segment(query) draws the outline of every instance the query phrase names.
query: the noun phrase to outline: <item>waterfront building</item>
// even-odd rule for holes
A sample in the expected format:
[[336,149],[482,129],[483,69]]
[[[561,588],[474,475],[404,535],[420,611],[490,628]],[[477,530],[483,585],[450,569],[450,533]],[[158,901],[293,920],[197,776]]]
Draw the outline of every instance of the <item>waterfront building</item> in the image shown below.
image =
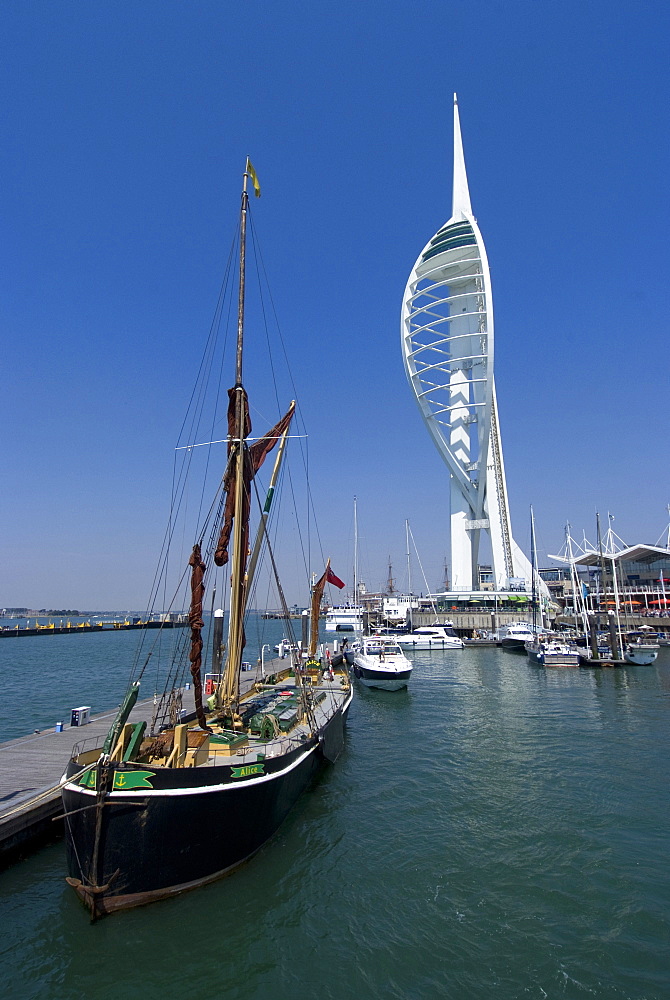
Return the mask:
[[670,609],[670,548],[641,543],[616,550],[604,548],[603,552],[589,549],[574,559],[576,570],[588,573],[588,583],[584,589],[588,607],[593,610],[598,604],[613,598],[634,613],[660,614]]
[[407,621],[411,620],[411,614],[413,609],[418,609],[419,605],[419,599],[414,595],[408,595],[395,593],[391,596],[383,596],[381,599],[383,620],[389,624],[400,624],[405,625]]

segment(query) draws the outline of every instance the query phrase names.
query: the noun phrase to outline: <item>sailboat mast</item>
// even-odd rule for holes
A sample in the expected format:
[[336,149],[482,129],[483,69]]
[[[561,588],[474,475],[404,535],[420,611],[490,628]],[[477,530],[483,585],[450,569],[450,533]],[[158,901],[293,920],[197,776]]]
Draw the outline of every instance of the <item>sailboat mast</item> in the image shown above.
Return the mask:
[[532,579],[531,583],[532,591],[532,610],[533,628],[534,634],[536,633],[537,619],[537,606],[536,583],[536,546],[535,531],[534,512],[531,504],[530,509],[531,543],[531,549]]
[[357,497],[354,495],[354,554],[353,573],[354,607],[358,607],[358,593],[357,570],[357,561],[358,557],[357,553],[358,543],[357,512]]
[[236,468],[231,577],[231,594],[228,641],[228,652],[222,696],[224,710],[232,714],[236,712],[243,637],[244,594],[243,525],[242,511],[244,498],[245,396],[242,382],[243,360],[246,252],[246,237],[248,202],[247,184],[248,174],[244,171],[240,221],[240,241],[238,321],[236,355],[234,447]]
[[239,272],[238,313],[237,343],[236,352],[236,388],[242,388],[242,372],[244,325],[245,291],[246,257],[246,237],[248,202],[247,184],[248,176],[246,170],[243,176],[243,185],[240,222],[240,249]]
[[410,596],[412,594],[411,565],[409,535],[409,522],[407,518],[405,522],[406,532],[406,549],[407,571],[407,575],[408,587],[407,591]]

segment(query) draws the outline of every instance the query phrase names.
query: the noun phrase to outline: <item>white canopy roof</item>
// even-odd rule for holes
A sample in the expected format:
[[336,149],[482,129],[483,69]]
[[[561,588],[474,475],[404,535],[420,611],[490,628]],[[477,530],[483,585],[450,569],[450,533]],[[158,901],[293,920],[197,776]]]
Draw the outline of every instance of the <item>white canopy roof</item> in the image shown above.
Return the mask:
[[[641,562],[652,563],[660,559],[670,559],[670,549],[653,545],[637,544],[626,548],[614,553],[602,553],[605,559],[621,562]],[[600,554],[596,551],[589,551],[580,556],[576,557],[574,561],[576,566],[587,566],[598,565],[600,561]]]

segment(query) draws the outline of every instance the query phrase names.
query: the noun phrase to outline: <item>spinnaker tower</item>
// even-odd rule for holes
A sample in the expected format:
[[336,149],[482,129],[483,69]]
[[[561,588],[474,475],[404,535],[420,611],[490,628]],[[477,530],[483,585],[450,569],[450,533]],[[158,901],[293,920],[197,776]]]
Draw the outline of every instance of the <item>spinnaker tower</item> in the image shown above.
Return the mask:
[[463,151],[457,99],[454,94],[454,151],[452,215],[423,248],[408,279],[402,304],[401,335],[405,370],[424,421],[450,473],[450,516],[452,588],[459,591],[479,589],[478,566],[481,531],[490,537],[493,579],[496,591],[515,589],[518,581],[531,582],[531,564],[514,540],[512,535],[494,379],[494,323],[490,275],[485,245],[472,211]]

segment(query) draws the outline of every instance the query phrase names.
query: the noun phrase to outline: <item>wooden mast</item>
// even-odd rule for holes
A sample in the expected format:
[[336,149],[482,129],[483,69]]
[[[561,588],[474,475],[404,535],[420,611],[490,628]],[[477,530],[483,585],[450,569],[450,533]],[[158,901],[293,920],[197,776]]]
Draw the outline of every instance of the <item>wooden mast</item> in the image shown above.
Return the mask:
[[243,506],[245,448],[245,394],[242,381],[244,324],[246,251],[246,230],[248,206],[247,185],[249,174],[244,170],[240,222],[240,249],[237,340],[236,355],[235,402],[234,461],[236,468],[231,577],[231,595],[227,658],[222,684],[221,699],[224,712],[236,722],[239,693],[239,675],[243,645],[243,626],[245,595],[242,510]]

